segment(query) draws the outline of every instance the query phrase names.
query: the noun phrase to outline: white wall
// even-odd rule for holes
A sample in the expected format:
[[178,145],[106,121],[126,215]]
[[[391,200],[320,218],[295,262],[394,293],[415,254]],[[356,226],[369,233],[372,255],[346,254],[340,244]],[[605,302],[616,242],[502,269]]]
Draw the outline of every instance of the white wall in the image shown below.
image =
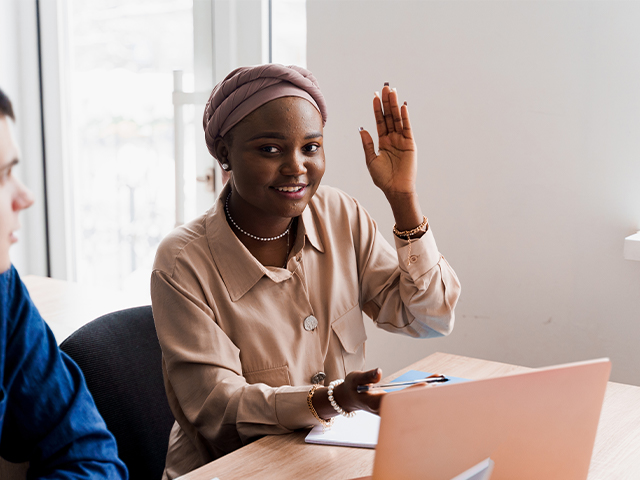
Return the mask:
[[458,273],[463,286],[454,333],[448,338],[424,341],[403,338],[368,328],[368,365],[379,365],[389,373],[435,350],[535,367],[608,355],[613,361],[612,380],[640,385],[640,263],[622,259],[623,239],[640,228],[640,2],[453,1],[308,1],[308,66],[319,80],[330,109],[325,135],[327,170],[324,183],[340,187],[360,199],[377,220],[389,241],[394,220],[382,194],[375,189],[366,170],[357,130],[359,125],[376,132],[370,104],[374,93],[387,80],[407,99],[419,149],[419,193],[440,249]]

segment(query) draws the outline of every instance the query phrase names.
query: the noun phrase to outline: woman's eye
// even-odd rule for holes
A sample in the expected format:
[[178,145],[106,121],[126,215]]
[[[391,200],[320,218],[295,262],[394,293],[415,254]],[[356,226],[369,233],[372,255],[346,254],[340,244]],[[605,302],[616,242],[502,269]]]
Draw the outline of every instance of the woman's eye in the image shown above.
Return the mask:
[[266,153],[277,153],[278,151],[277,147],[273,146],[264,146],[266,147],[262,147],[261,150]]
[[318,151],[319,147],[319,146],[315,144],[313,144],[305,146],[305,151],[309,153],[314,153]]

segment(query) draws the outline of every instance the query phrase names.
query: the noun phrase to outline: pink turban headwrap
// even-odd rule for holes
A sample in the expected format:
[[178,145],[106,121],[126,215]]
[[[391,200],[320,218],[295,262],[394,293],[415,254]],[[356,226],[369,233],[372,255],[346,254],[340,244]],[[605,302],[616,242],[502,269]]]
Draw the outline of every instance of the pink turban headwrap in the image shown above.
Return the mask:
[[214,87],[204,111],[203,122],[207,147],[211,155],[215,157],[214,140],[219,136],[223,136],[234,126],[253,111],[270,101],[281,97],[294,96],[304,98],[314,105],[321,114],[324,126],[327,118],[326,103],[318,85],[317,81],[310,71],[297,66],[285,66],[278,64],[268,64],[251,67],[241,67],[233,71],[222,81]]

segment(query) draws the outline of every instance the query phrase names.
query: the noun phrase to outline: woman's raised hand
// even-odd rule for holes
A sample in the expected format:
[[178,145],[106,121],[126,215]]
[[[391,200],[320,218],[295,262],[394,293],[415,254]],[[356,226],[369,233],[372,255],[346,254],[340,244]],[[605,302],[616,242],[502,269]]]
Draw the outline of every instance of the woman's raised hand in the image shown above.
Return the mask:
[[372,136],[365,130],[361,128],[360,133],[368,169],[375,185],[381,189],[387,197],[414,194],[415,190],[417,167],[417,149],[413,136],[410,123],[407,104],[399,105],[397,91],[385,84],[381,96],[376,92],[373,102],[373,108],[377,126],[379,151],[376,153]]

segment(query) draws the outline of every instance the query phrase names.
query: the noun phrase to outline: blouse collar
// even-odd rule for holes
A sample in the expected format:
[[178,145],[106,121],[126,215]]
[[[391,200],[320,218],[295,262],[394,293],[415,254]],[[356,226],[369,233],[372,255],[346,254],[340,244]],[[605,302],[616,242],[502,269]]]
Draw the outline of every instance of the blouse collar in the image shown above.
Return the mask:
[[317,215],[313,206],[313,198],[307,206],[298,220],[298,238],[294,247],[294,253],[290,258],[287,269],[263,266],[249,251],[236,236],[226,219],[224,203],[230,187],[226,185],[212,208],[207,212],[205,224],[207,240],[211,254],[233,302],[237,301],[241,298],[265,275],[275,283],[279,283],[291,277],[301,263],[291,260],[294,256],[302,254],[307,242],[320,253],[324,253],[324,247],[319,232]]

